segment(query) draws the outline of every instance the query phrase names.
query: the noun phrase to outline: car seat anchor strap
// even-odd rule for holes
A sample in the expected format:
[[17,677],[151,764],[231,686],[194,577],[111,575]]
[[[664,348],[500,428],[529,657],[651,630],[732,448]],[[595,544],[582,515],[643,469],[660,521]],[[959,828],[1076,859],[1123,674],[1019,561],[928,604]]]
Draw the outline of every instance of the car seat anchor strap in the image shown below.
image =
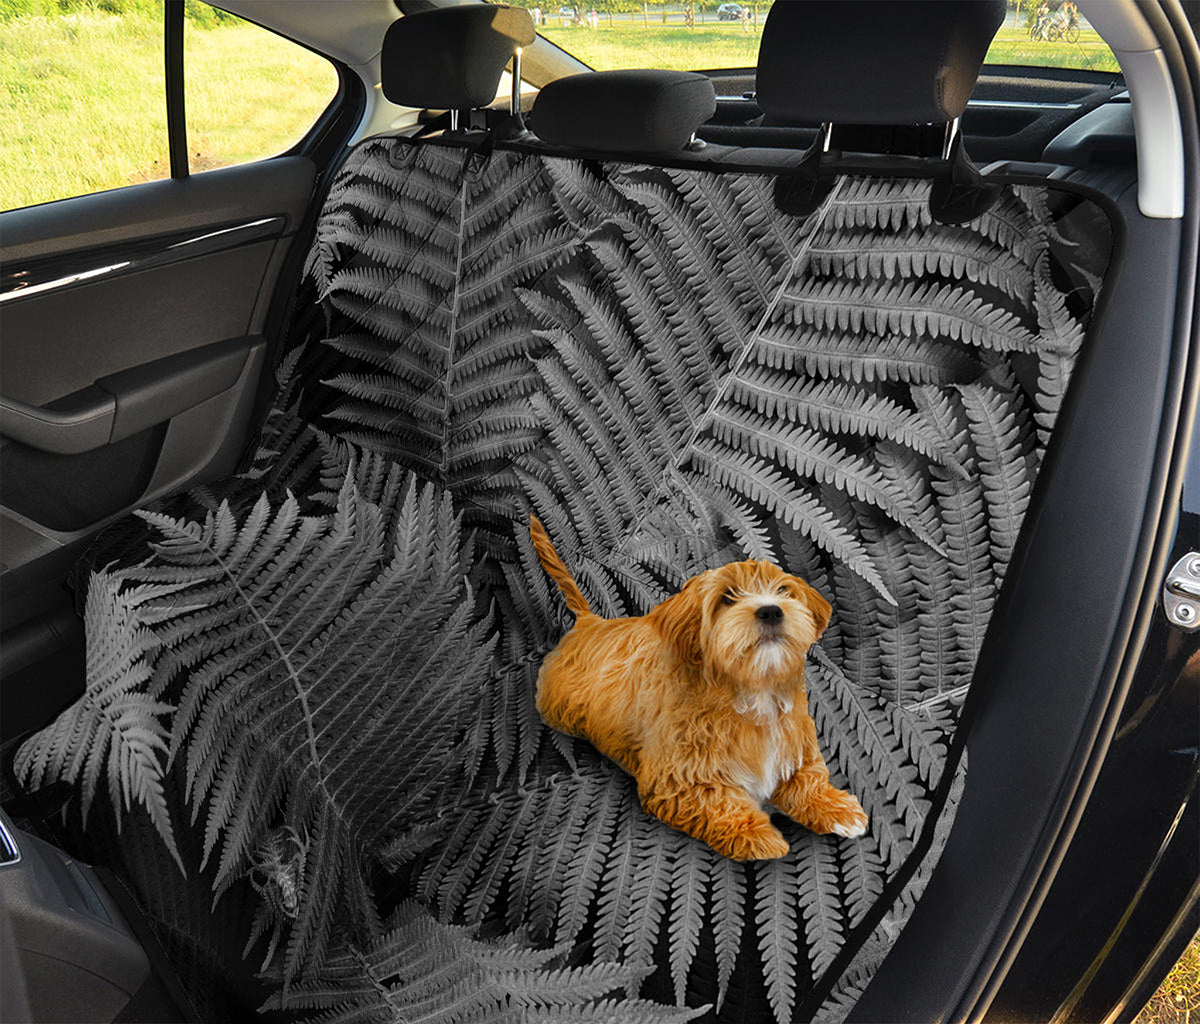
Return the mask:
[[497,129],[487,129],[477,142],[466,146],[463,160],[460,170],[460,177],[475,179],[481,174],[486,167],[494,150],[497,139]]
[[774,189],[774,200],[776,208],[782,213],[805,218],[818,209],[832,190],[836,176],[829,168],[822,166],[823,159],[830,151],[832,124],[824,123],[815,140],[802,155],[800,161],[789,171],[776,177]]
[[1002,187],[985,183],[978,167],[970,160],[963,145],[961,131],[953,135],[945,159],[944,170],[934,179],[929,200],[930,214],[936,222],[950,225],[967,223],[976,219],[989,209],[999,196]]

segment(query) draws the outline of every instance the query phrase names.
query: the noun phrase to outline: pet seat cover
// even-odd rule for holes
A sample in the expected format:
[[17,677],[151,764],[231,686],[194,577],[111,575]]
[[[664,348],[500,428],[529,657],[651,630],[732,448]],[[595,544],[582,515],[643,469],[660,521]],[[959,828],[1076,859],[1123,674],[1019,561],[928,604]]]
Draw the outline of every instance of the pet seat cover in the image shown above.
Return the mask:
[[693,73],[653,69],[588,72],[557,79],[546,84],[537,96],[530,119],[532,129],[544,143],[578,149],[628,153],[677,152],[683,149],[697,128],[716,111],[715,91],[709,77]]
[[[686,1020],[673,1005],[712,1006],[708,1020],[838,1019],[866,984],[915,905],[949,828],[967,765],[947,760],[972,670],[1107,263],[1107,221],[1070,190],[1007,185],[991,210],[967,226],[931,222],[928,180],[844,177],[811,217],[781,217],[773,204],[774,174],[577,160],[499,144],[485,161],[466,161],[460,146],[383,137],[359,145],[335,181],[308,260],[305,294],[257,459],[243,476],[126,525],[98,548],[87,583],[89,631],[125,675],[91,678],[91,696],[23,748],[16,770],[31,789],[62,777],[87,787],[78,738],[110,692],[137,706],[179,747],[175,759],[97,760],[88,777],[141,796],[114,810],[93,780],[89,830],[76,832],[75,850],[115,864],[147,906],[194,999],[218,1005],[241,970],[242,910],[254,913],[274,1004],[302,1014],[307,991],[328,990],[373,1021],[433,983],[407,946],[423,934],[440,961],[448,1007],[463,989],[498,1014],[490,998],[586,1001],[601,987],[617,1020]],[[526,511],[541,517],[594,608],[606,615],[641,614],[698,570],[749,556],[774,560],[831,599],[835,618],[808,663],[808,698],[835,781],[861,797],[872,823],[862,840],[843,840],[780,822],[793,851],[781,861],[736,865],[642,813],[630,779],[590,749],[542,727],[532,703],[538,665],[568,624],[527,541]],[[517,931],[540,948],[571,948],[576,974],[563,974],[537,949],[518,955],[521,981],[478,936]],[[935,838],[912,876],[897,882],[927,828]],[[106,847],[95,824],[107,814],[125,823]]]

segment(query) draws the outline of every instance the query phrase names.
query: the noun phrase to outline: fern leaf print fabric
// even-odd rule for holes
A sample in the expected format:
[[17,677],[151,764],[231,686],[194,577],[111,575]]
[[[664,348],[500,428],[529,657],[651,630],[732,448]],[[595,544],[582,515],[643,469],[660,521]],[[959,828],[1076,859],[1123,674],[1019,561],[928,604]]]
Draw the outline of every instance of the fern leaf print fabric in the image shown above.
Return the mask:
[[[577,161],[500,147],[489,153],[383,137],[357,146],[333,183],[306,266],[305,288],[257,455],[238,478],[166,502],[103,537],[80,575],[88,637],[88,693],[19,751],[15,774],[29,790],[63,779],[75,789],[62,821],[80,854],[111,864],[139,895],[198,1008],[215,1020],[250,1000],[296,1021],[841,1020],[919,900],[949,828],[968,765],[951,747],[979,652],[1107,266],[1111,236],[1100,208],[1071,192],[1011,184],[977,221],[949,227],[931,219],[928,180],[843,176],[813,215],[793,219],[775,210],[771,173]],[[595,611],[640,616],[697,572],[740,558],[768,559],[811,583],[833,604],[833,620],[807,664],[810,705],[835,783],[861,796],[871,826],[860,840],[817,835],[776,816],[792,851],[780,861],[736,864],[642,813],[630,779],[587,746],[543,727],[532,702],[538,665],[570,624],[527,539],[528,513],[540,517]],[[215,917],[241,905],[223,950],[199,956]],[[895,881],[926,833],[934,843],[904,884]]]

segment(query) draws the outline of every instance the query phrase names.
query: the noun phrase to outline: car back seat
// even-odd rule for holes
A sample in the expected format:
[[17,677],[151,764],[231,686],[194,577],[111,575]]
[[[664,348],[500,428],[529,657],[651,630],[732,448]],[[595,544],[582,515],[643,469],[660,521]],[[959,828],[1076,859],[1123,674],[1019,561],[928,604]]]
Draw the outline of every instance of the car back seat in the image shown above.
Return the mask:
[[[116,839],[105,852],[162,920],[199,891],[241,892],[288,988],[271,998],[296,1007],[323,986],[349,999],[380,930],[417,928],[413,896],[444,921],[569,952],[567,962],[627,965],[589,976],[594,996],[625,988],[661,1005],[614,1003],[613,1019],[670,1019],[670,1005],[711,1006],[710,1019],[838,1019],[872,975],[919,897],[952,820],[967,768],[955,732],[978,652],[1107,266],[1112,237],[1079,189],[998,183],[989,206],[966,224],[939,223],[930,211],[932,179],[949,173],[942,161],[865,161],[869,173],[819,167],[820,153],[688,147],[712,100],[702,76],[640,72],[583,75],[544,87],[529,120],[536,137],[453,131],[422,139],[382,135],[357,144],[336,177],[317,225],[303,297],[258,455],[238,479],[145,516],[89,561],[88,629],[127,662],[129,689],[151,701],[164,733],[116,809],[175,837],[190,896],[151,891],[132,840]],[[629,779],[585,745],[543,728],[532,705],[537,666],[567,625],[526,538],[526,513],[539,515],[597,612],[640,615],[698,570],[746,556],[774,560],[830,598],[835,617],[808,665],[809,702],[835,779],[861,798],[872,824],[862,841],[843,840],[783,824],[793,852],[781,861],[736,865],[641,813]],[[880,121],[946,120],[961,114],[1001,5],[963,5],[965,23],[933,21],[969,52],[903,61],[886,87],[861,81],[842,117],[861,107]],[[764,29],[759,101],[778,124],[819,121],[837,81],[817,83],[790,54],[798,29],[778,4]],[[16,770],[31,789],[63,776],[88,787],[70,730],[52,727],[25,746]],[[777,182],[800,169],[821,177],[829,193],[806,217],[780,211]],[[441,37],[468,63],[482,32],[497,80],[505,57],[474,7]],[[465,106],[457,74],[421,77],[423,105]],[[473,993],[521,988],[496,966],[454,978]],[[438,949],[455,964],[485,955],[442,929]],[[405,32],[436,11],[399,20],[385,51],[405,60]],[[404,86],[386,63],[384,91],[403,102]],[[77,849],[97,857],[95,838],[77,829]],[[395,988],[396,956],[375,980]]]

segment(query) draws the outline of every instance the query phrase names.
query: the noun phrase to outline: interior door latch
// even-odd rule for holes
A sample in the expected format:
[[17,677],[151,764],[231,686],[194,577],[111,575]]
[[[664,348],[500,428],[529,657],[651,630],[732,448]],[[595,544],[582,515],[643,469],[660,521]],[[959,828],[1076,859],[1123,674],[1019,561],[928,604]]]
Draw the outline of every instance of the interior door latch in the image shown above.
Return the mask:
[[1191,551],[1175,564],[1168,575],[1163,589],[1163,606],[1168,622],[1189,633],[1200,629],[1200,552]]

